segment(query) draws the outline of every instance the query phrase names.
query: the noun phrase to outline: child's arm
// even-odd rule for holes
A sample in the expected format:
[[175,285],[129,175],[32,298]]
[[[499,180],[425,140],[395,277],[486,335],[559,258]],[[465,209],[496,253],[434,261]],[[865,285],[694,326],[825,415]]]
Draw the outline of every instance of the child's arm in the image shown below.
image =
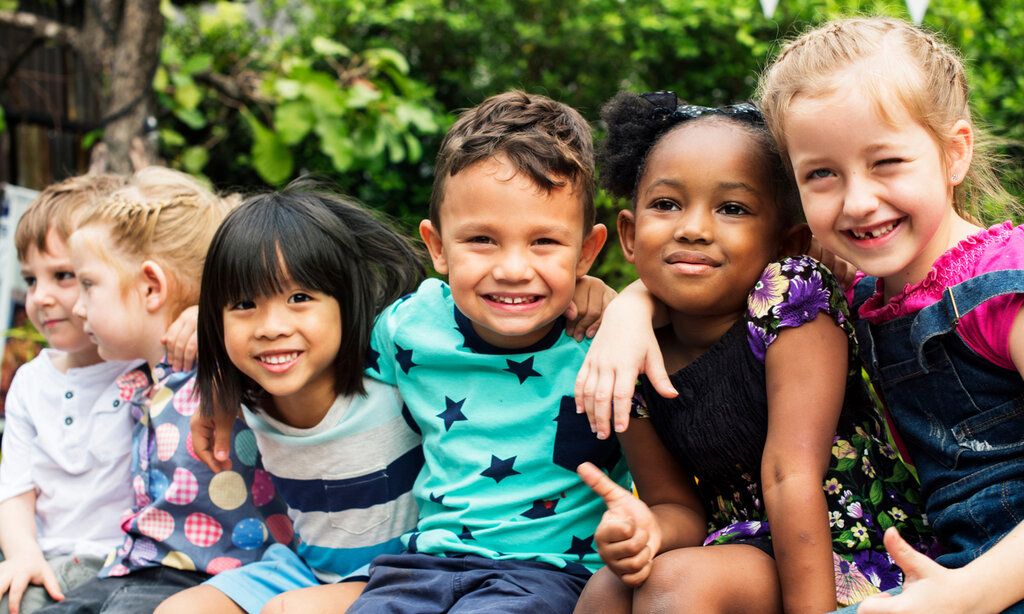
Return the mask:
[[629,412],[637,375],[644,372],[661,396],[670,398],[678,395],[666,373],[660,349],[654,334],[655,323],[662,324],[667,320],[664,308],[648,291],[641,281],[635,281],[608,305],[604,315],[603,322],[594,339],[577,377],[574,391],[578,414],[586,412],[593,432],[602,440],[610,436],[609,419],[613,417],[615,432],[625,432],[629,423]]
[[768,429],[761,469],[763,496],[771,530],[785,612],[819,612],[835,610],[836,591],[827,504],[822,486],[830,457],[832,444],[845,393],[848,362],[848,341],[844,332],[823,312],[814,319],[796,328],[784,328],[766,351],[765,365],[768,406]]
[[35,517],[35,508],[36,496],[33,490],[0,502],[0,546],[5,558],[0,564],[0,597],[9,592],[9,607],[11,614],[18,614],[22,597],[28,584],[42,585],[54,600],[60,601],[64,598],[55,574],[47,562],[38,544]]
[[578,341],[582,341],[584,335],[593,339],[599,327],[604,310],[617,293],[600,279],[588,275],[582,277],[577,281],[573,298],[564,314],[567,320],[566,332]]
[[706,535],[706,520],[702,505],[693,488],[693,479],[683,471],[665,449],[651,425],[646,420],[634,420],[627,431],[618,435],[642,500],[617,484],[590,463],[584,463],[577,469],[580,476],[605,502],[608,508],[595,534],[598,551],[605,563],[627,586],[640,586],[649,576],[654,558],[664,552],[683,547],[700,545]]

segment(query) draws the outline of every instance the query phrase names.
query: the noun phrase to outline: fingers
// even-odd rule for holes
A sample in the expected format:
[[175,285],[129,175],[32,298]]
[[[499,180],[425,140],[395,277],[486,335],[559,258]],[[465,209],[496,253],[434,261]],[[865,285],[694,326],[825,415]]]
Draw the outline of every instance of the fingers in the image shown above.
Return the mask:
[[230,469],[231,463],[230,458],[231,440],[234,424],[237,417],[219,411],[214,418],[216,425],[214,435],[213,448],[215,458],[222,464],[226,463],[226,467]]
[[42,585],[53,600],[57,601],[62,601],[64,598],[59,582],[51,567],[47,566],[43,571],[42,578]]
[[198,307],[193,305],[183,310],[179,316],[168,328],[161,341],[166,347],[170,363],[174,369],[180,371],[191,370],[197,353],[197,329]]
[[612,402],[612,416],[615,432],[620,433],[625,432],[628,427],[632,404],[633,395],[635,390],[635,381],[631,382],[624,378],[618,378],[614,383],[613,397]]
[[580,311],[576,303],[576,298],[574,298],[567,307],[563,315],[566,319],[566,333],[570,336],[579,340],[576,334],[578,326],[578,318]]
[[9,599],[9,610],[10,614],[19,614],[21,602],[26,588],[29,582],[29,576],[26,574],[19,574],[13,578],[10,586]]
[[219,425],[215,418],[206,417],[197,413],[192,416],[190,428],[193,440],[193,450],[198,458],[215,473],[232,467],[229,455],[225,452],[220,455],[216,454],[218,450],[224,451],[229,450],[231,430],[227,430],[227,443],[222,440],[218,443],[218,438],[222,438],[221,431],[226,430]]
[[651,384],[660,395],[665,398],[675,398],[679,394],[672,383],[665,367],[662,354],[658,348],[658,351],[648,351],[645,365],[644,372]]
[[592,463],[586,462],[578,466],[577,473],[581,478],[596,494],[602,498],[610,510],[619,507],[624,498],[628,500],[634,499],[632,493],[623,488],[612,480]]

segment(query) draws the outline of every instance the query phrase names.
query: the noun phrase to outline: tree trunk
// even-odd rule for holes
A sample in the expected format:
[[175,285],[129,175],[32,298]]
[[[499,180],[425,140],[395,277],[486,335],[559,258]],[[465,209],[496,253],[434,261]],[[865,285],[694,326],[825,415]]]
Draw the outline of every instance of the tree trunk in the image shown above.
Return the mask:
[[87,7],[83,36],[94,60],[86,62],[99,69],[102,80],[104,119],[110,121],[104,126],[103,142],[107,145],[108,172],[131,173],[137,165],[155,162],[157,155],[155,142],[144,138],[145,121],[153,112],[152,77],[159,60],[160,43],[165,26],[159,0],[102,0]]

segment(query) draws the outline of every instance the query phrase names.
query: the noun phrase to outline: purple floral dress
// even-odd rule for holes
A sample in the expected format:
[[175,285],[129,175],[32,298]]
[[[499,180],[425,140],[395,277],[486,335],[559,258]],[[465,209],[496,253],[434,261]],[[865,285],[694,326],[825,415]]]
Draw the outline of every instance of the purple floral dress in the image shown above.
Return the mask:
[[881,536],[888,526],[896,526],[907,541],[926,552],[934,542],[919,509],[918,485],[887,438],[881,413],[861,373],[856,342],[843,291],[827,268],[810,258],[802,255],[769,264],[748,297],[748,312],[704,355],[670,376],[680,395],[674,399],[662,399],[642,377],[634,413],[650,420],[667,449],[697,480],[696,486],[710,521],[705,544],[745,543],[772,555],[771,536],[760,485],[760,464],[767,432],[767,401],[764,364],[766,350],[784,328],[797,327],[824,313],[842,327],[850,341],[846,397],[833,441],[831,460],[823,486],[829,511],[828,517],[807,522],[829,522],[832,535],[838,603],[847,605],[902,584],[902,573],[885,552]]

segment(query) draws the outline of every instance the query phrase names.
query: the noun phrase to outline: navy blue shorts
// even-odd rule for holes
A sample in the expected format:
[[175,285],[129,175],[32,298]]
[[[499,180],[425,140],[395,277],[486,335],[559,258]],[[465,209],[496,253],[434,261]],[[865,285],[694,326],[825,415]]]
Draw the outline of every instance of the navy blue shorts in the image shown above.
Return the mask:
[[450,612],[461,614],[476,612],[571,613],[590,575],[574,574],[544,563],[530,561],[496,560],[469,555],[449,557],[421,554],[401,554],[377,556],[370,570],[369,581],[362,595],[348,610],[349,614]]

